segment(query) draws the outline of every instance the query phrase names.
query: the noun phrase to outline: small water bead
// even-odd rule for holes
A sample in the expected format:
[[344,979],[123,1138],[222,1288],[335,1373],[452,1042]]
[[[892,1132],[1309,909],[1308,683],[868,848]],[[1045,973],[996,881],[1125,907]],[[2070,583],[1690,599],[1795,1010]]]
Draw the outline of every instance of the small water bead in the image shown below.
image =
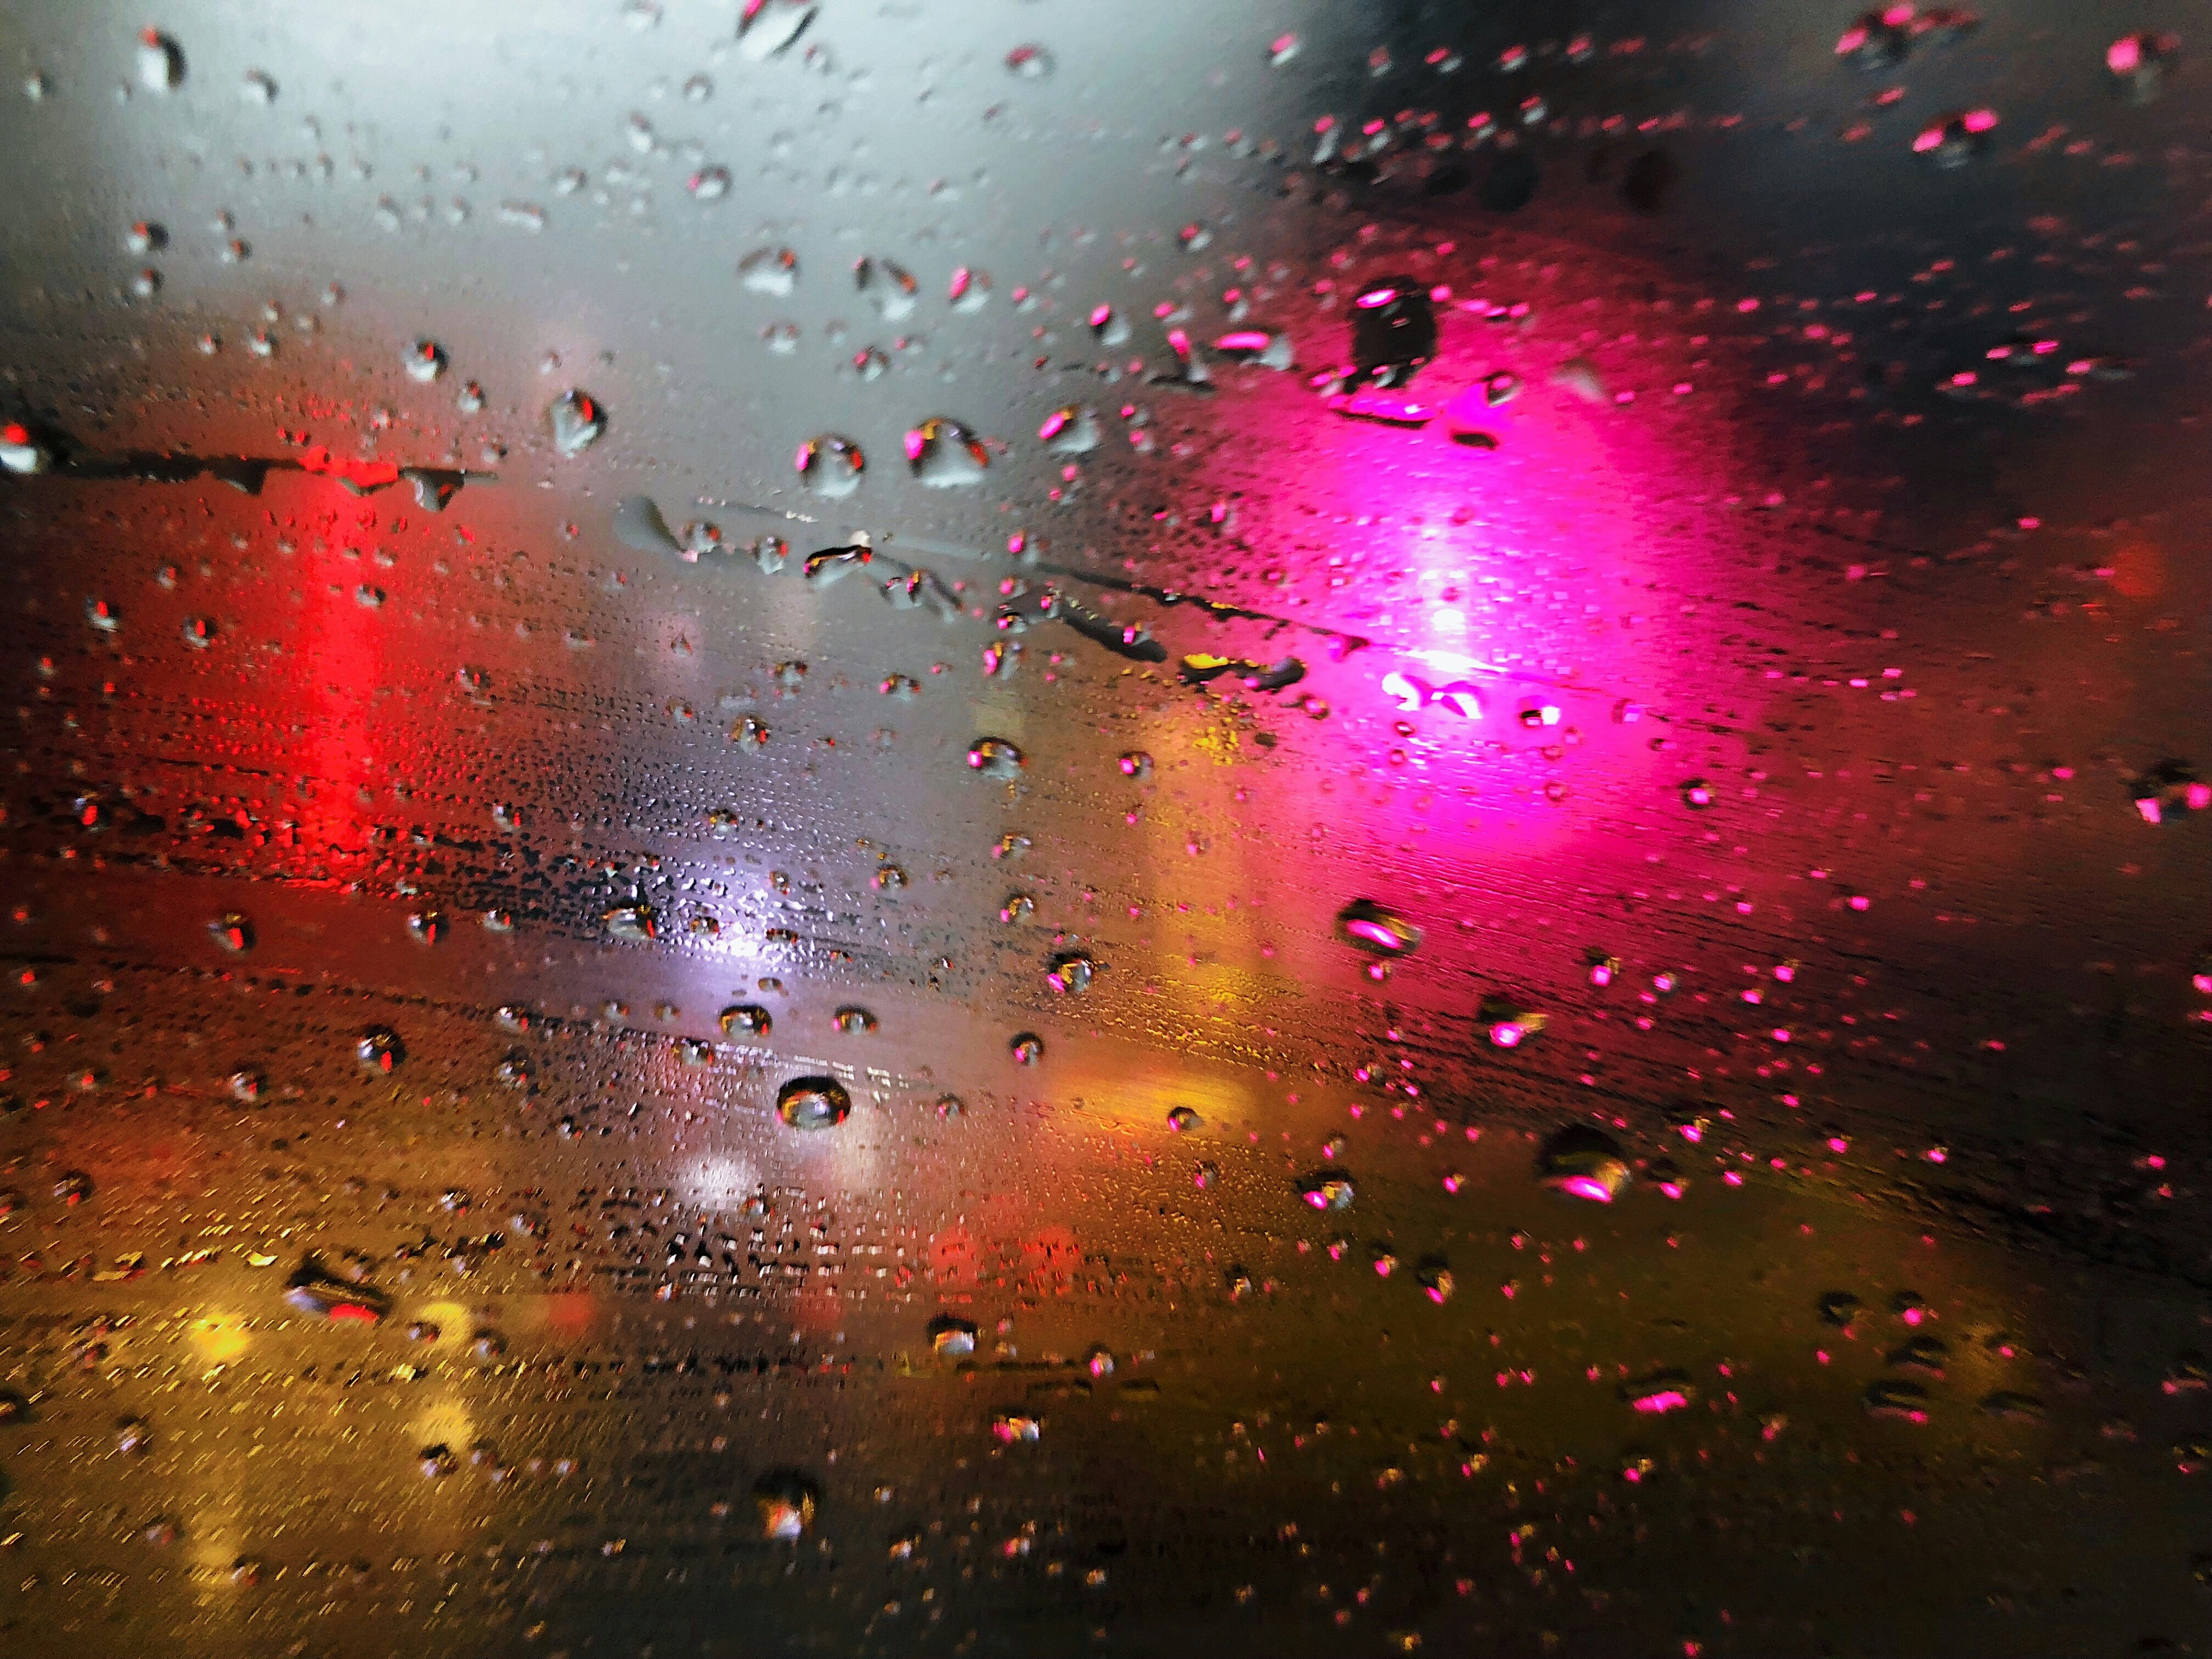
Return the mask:
[[1870,1416],[1922,1425],[1928,1422],[1929,1398],[1926,1389],[1915,1382],[1893,1379],[1881,1379],[1869,1384],[1862,1395],[1863,1407]]
[[940,1356],[957,1358],[972,1353],[975,1351],[978,1328],[971,1322],[949,1315],[941,1315],[932,1320],[927,1328],[933,1352]]
[[1661,1369],[1621,1385],[1620,1397],[1640,1414],[1662,1415],[1689,1407],[1698,1397],[1698,1389],[1686,1375],[1677,1369]]
[[1125,345],[1131,337],[1131,331],[1126,318],[1110,305],[1102,304],[1094,307],[1087,315],[1086,323],[1094,338],[1099,344],[1111,348]]
[[1088,989],[1103,966],[1085,952],[1066,952],[1054,957],[1048,969],[1048,982],[1055,992],[1066,994],[1074,994]]
[[744,0],[739,19],[738,42],[741,54],[752,62],[762,62],[787,50],[801,34],[816,15],[817,8],[812,0]]
[[763,246],[745,255],[738,263],[736,270],[742,286],[750,291],[775,297],[787,297],[794,292],[799,265],[796,253],[787,247]]
[[2106,64],[2122,95],[2130,102],[2141,106],[2154,100],[2161,91],[2167,70],[2180,48],[2178,35],[2146,32],[2119,37],[2106,49]]
[[1524,1006],[1516,997],[1493,994],[1484,998],[1478,1011],[1478,1018],[1486,1028],[1486,1037],[1494,1048],[1510,1049],[1517,1047],[1545,1029],[1547,1017]]
[[241,100],[248,104],[264,107],[273,104],[276,97],[278,88],[273,77],[260,70],[247,70],[241,77],[240,90]]
[[912,476],[926,487],[936,489],[967,487],[981,482],[989,465],[989,452],[973,431],[957,421],[944,416],[931,416],[905,434],[904,447]]
[[1006,55],[1005,66],[1009,72],[1021,78],[1039,79],[1050,76],[1055,66],[1051,56],[1042,46],[1024,45],[1015,47]]
[[457,408],[463,416],[471,416],[481,412],[485,405],[485,394],[480,384],[473,380],[463,384],[456,400]]
[[854,264],[854,273],[856,289],[885,320],[899,321],[912,314],[917,305],[918,284],[915,278],[902,266],[885,259],[864,257]]
[[1040,1063],[1043,1054],[1043,1045],[1041,1038],[1033,1033],[1024,1032],[1017,1035],[1009,1041],[1009,1052],[1016,1065],[1030,1066]]
[[757,1005],[744,1004],[725,1007],[718,1017],[720,1027],[726,1036],[744,1035],[757,1037],[767,1037],[773,1030],[773,1018],[769,1010]]
[[934,1103],[937,1115],[940,1121],[946,1121],[965,1115],[965,1103],[959,1096],[947,1093],[940,1096]]
[[703,1038],[678,1038],[677,1049],[679,1064],[689,1069],[708,1069],[714,1065],[714,1053],[712,1043]]
[[501,907],[493,907],[482,913],[481,922],[485,931],[495,933],[511,933],[514,926],[514,919],[512,912]]
[[266,1086],[264,1079],[258,1073],[249,1069],[241,1069],[232,1073],[227,1083],[228,1091],[233,1098],[243,1103],[252,1103],[259,1099]]
[[1220,1178],[1220,1171],[1218,1164],[1209,1160],[1200,1162],[1193,1168],[1193,1185],[1199,1190],[1208,1190],[1218,1185]]
[[994,1414],[991,1433],[1003,1444],[1035,1443],[1041,1437],[1042,1425],[1041,1419],[1026,1412],[1011,1411]]
[[404,1060],[405,1047],[395,1030],[381,1025],[368,1028],[355,1042],[355,1054],[357,1063],[366,1070],[382,1074],[390,1074]]
[[1086,405],[1068,404],[1054,410],[1039,428],[1039,438],[1052,453],[1066,456],[1085,453],[1096,449],[1103,439],[1101,425],[1097,414]]
[[1589,1125],[1571,1125],[1557,1132],[1543,1143],[1536,1163],[1540,1184],[1570,1196],[1597,1202],[1610,1202],[1629,1186],[1632,1174],[1620,1146],[1610,1135]]
[[1033,845],[1030,838],[1017,832],[1007,832],[1000,836],[991,849],[991,855],[995,862],[1019,858],[1028,852]]
[[1009,894],[1002,902],[999,913],[1000,922],[1011,925],[1025,921],[1035,913],[1036,906],[1035,899],[1026,893],[1017,892]]
[[1018,778],[1025,764],[1025,757],[1018,746],[1005,738],[987,736],[976,738],[966,752],[967,765],[988,779],[1009,781]]
[[1909,4],[1882,11],[1870,11],[1859,17],[1837,40],[1835,54],[1859,68],[1872,70],[1892,67],[1904,59],[1911,49],[1912,9]]
[[562,455],[577,455],[593,443],[606,431],[607,421],[604,409],[589,394],[580,389],[571,389],[555,400],[548,410],[548,422],[556,448]]
[[703,202],[717,201],[728,193],[732,180],[729,169],[720,165],[711,165],[694,172],[687,180],[687,187],[694,199]]
[[94,1191],[94,1184],[90,1176],[82,1170],[67,1170],[55,1181],[52,1189],[53,1198],[69,1206],[73,1207],[90,1198]]
[[137,256],[160,251],[167,246],[168,237],[166,228],[157,222],[141,221],[133,223],[126,232],[125,240],[127,250]]
[[243,952],[252,948],[255,941],[254,933],[250,921],[242,913],[233,911],[225,913],[209,922],[209,933],[220,948],[234,953]]
[[878,891],[896,891],[903,890],[908,884],[908,878],[904,869],[897,865],[887,863],[879,866],[871,878],[872,884]]
[[787,1126],[798,1130],[812,1131],[835,1127],[845,1121],[853,1109],[850,1097],[844,1085],[832,1078],[823,1076],[801,1076],[788,1080],[779,1088],[775,1103],[776,1115]]
[[1117,757],[1116,768],[1123,776],[1139,781],[1146,781],[1151,777],[1153,768],[1152,757],[1144,750],[1127,751]]
[[1167,1127],[1173,1132],[1179,1133],[1191,1133],[1203,1127],[1203,1120],[1199,1113],[1190,1107],[1180,1105],[1170,1109],[1166,1117]]
[[739,717],[732,725],[728,734],[731,741],[756,749],[764,746],[769,735],[767,724],[757,716],[746,714]]
[[425,946],[434,945],[444,937],[447,928],[447,920],[441,912],[432,909],[411,913],[406,921],[410,937],[416,942]]
[[186,74],[184,52],[173,39],[150,26],[142,32],[135,57],[137,76],[141,85],[151,91],[166,94],[181,86]]
[[1298,1182],[1297,1189],[1304,1201],[1316,1211],[1340,1212],[1352,1207],[1356,1194],[1352,1177],[1343,1170],[1330,1168],[1313,1172]]
[[870,344],[855,352],[851,361],[854,372],[863,382],[872,382],[889,372],[890,366],[890,360],[880,349]]
[[602,920],[609,935],[614,939],[634,942],[651,941],[657,937],[658,918],[654,909],[650,904],[634,902],[610,907],[603,914]]
[[1415,1280],[1432,1304],[1442,1305],[1451,1298],[1455,1290],[1455,1279],[1447,1263],[1440,1257],[1427,1257],[1416,1266]]
[[842,1034],[871,1034],[878,1029],[878,1022],[871,1012],[856,1005],[838,1007],[831,1015],[831,1023],[835,1030]]
[[823,433],[803,441],[795,456],[795,467],[806,488],[821,497],[837,499],[850,495],[859,487],[866,464],[862,450],[850,440],[833,433]]
[[919,695],[920,683],[909,676],[896,672],[885,677],[878,684],[879,694],[904,701],[911,701]]
[[947,300],[951,310],[960,313],[972,313],[981,310],[988,301],[992,285],[988,273],[961,265],[954,270],[948,283]]
[[135,297],[143,300],[151,300],[159,293],[162,281],[161,274],[156,270],[147,268],[137,272],[131,280],[131,292]]
[[787,320],[778,320],[763,325],[761,331],[761,338],[769,349],[779,355],[792,355],[797,350],[801,338],[801,330],[797,323]]

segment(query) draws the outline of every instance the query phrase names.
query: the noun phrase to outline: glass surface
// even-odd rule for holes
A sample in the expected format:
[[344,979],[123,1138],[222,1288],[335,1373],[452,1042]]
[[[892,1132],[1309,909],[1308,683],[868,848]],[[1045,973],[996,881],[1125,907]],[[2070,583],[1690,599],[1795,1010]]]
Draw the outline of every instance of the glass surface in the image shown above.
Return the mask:
[[12,1656],[940,1654],[2056,1655],[2206,1650],[2212,1626],[2212,876],[2207,532],[2205,6],[1852,9],[1628,0],[1605,7],[662,0],[356,7],[40,0],[0,16],[0,605],[9,620],[0,1128],[0,1652]]

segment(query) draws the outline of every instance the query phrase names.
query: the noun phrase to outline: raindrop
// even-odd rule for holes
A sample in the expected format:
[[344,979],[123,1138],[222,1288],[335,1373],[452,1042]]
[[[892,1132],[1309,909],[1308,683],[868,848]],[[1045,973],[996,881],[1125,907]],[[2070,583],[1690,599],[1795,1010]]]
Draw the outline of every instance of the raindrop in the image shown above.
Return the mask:
[[1143,750],[1127,751],[1116,758],[1117,770],[1124,776],[1141,782],[1150,780],[1153,768],[1152,757]]
[[1355,1198],[1355,1188],[1351,1176],[1345,1170],[1332,1168],[1316,1171],[1302,1179],[1297,1187],[1300,1196],[1307,1205],[1318,1211],[1339,1212],[1351,1208]]
[[988,779],[1012,780],[1018,777],[1026,762],[1022,750],[1009,741],[995,737],[981,737],[973,742],[967,751],[968,766]]
[[256,70],[245,72],[241,79],[240,94],[242,100],[249,104],[264,106],[273,104],[277,95],[277,86],[272,77],[264,71]]
[[1631,1170],[1619,1144],[1603,1132],[1586,1125],[1572,1125],[1557,1132],[1544,1142],[1538,1157],[1537,1171],[1540,1184],[1571,1196],[1598,1202],[1610,1202],[1631,1183]]
[[832,1027],[842,1034],[871,1034],[878,1029],[878,1022],[871,1012],[857,1006],[845,1006],[836,1009],[831,1017]]
[[2154,100],[2160,93],[2167,70],[2180,46],[2178,36],[2147,32],[2119,37],[2108,47],[2105,61],[2118,89],[2128,102],[2142,106]]
[[796,253],[789,248],[764,246],[744,256],[738,264],[737,271],[742,287],[750,291],[775,297],[789,297],[795,289],[799,267]]
[[185,75],[185,63],[180,46],[170,37],[150,27],[142,31],[136,55],[137,76],[141,85],[157,93],[168,93],[182,84]]
[[757,1005],[735,1005],[723,1009],[719,1017],[720,1026],[726,1036],[743,1035],[757,1037],[767,1037],[773,1030],[773,1018],[769,1010]]
[[1412,954],[1421,941],[1421,930],[1371,900],[1358,899],[1346,906],[1334,919],[1339,939],[1359,950],[1379,957],[1395,959]]
[[1009,1052],[1015,1063],[1023,1066],[1032,1066],[1040,1062],[1043,1054],[1043,1045],[1041,1038],[1033,1033],[1024,1032],[1015,1036],[1009,1041]]
[[933,1352],[941,1356],[957,1357],[972,1353],[976,1347],[977,1328],[973,1322],[951,1315],[942,1315],[932,1320],[927,1328]]
[[420,339],[410,347],[404,359],[404,365],[409,378],[421,384],[428,384],[436,380],[447,368],[447,356],[438,343],[427,339]]
[[885,259],[864,257],[856,262],[854,270],[856,289],[885,320],[898,321],[911,314],[917,304],[918,284],[915,278],[900,265]]
[[605,411],[592,397],[580,389],[570,389],[550,406],[548,419],[555,447],[563,455],[575,455],[595,442],[605,431],[607,423]]
[[1036,905],[1034,898],[1026,893],[1017,892],[1009,894],[1002,902],[999,914],[1001,922],[1011,925],[1024,921],[1035,912]]
[[398,1034],[388,1026],[371,1026],[355,1041],[356,1060],[365,1070],[385,1074],[391,1074],[405,1058],[404,1046]]
[[1036,79],[1048,76],[1054,69],[1054,60],[1043,47],[1033,45],[1024,45],[1014,48],[1006,54],[1005,64],[1008,71],[1020,77]]
[[1426,289],[1409,276],[1390,276],[1367,283],[1354,295],[1351,320],[1354,372],[1363,381],[1378,387],[1402,386],[1435,355],[1438,338],[1434,309]]
[[609,935],[615,939],[635,942],[651,941],[657,935],[657,915],[652,906],[640,902],[613,906],[605,911],[602,919]]
[[846,1121],[853,1109],[850,1097],[844,1086],[834,1079],[824,1076],[802,1076],[788,1080],[779,1088],[775,1105],[776,1114],[787,1127],[811,1131],[835,1127]]
[[220,948],[231,952],[242,952],[252,948],[255,941],[252,924],[241,912],[226,912],[209,923],[210,933]]
[[711,165],[695,171],[687,179],[687,187],[695,200],[704,202],[718,201],[728,192],[732,180],[729,168],[720,165]]
[[1054,957],[1048,966],[1048,982],[1055,992],[1069,995],[1089,989],[1101,966],[1089,954],[1081,952],[1065,952]]
[[125,234],[125,246],[131,253],[140,255],[160,251],[167,246],[168,240],[166,229],[158,223],[141,221],[133,223]]
[[769,733],[766,723],[756,715],[744,714],[732,723],[729,734],[730,740],[757,749],[766,745]]
[[927,418],[905,435],[904,447],[912,476],[927,488],[963,487],[980,483],[990,461],[988,450],[974,433],[959,422],[940,416]]
[[1999,122],[1995,112],[1982,109],[1944,116],[1923,128],[1913,141],[1913,150],[1927,158],[1933,166],[1948,170],[1965,166],[1984,153],[1988,145],[1987,135]]
[[955,270],[949,282],[947,297],[950,306],[956,313],[970,313],[979,311],[987,304],[991,292],[991,283],[988,273],[962,265]]
[[406,921],[410,936],[415,942],[427,946],[436,943],[446,934],[447,925],[443,913],[432,909],[411,913]]
[[1073,455],[1089,453],[1097,447],[1102,438],[1101,424],[1095,412],[1083,404],[1068,404],[1054,410],[1040,427],[1038,436],[1053,454]]
[[817,9],[811,0],[745,0],[739,21],[738,40],[741,54],[753,62],[762,62],[788,49],[815,16]]
[[858,488],[865,466],[865,458],[859,446],[845,437],[825,432],[802,442],[798,451],[794,465],[803,482],[814,494],[831,500],[848,496]]
[[757,568],[765,574],[773,575],[781,572],[787,563],[790,551],[789,544],[781,538],[767,534],[752,544],[750,552]]
[[1166,1117],[1167,1125],[1171,1131],[1179,1133],[1190,1133],[1203,1127],[1203,1120],[1199,1113],[1190,1107],[1179,1105],[1170,1109]]

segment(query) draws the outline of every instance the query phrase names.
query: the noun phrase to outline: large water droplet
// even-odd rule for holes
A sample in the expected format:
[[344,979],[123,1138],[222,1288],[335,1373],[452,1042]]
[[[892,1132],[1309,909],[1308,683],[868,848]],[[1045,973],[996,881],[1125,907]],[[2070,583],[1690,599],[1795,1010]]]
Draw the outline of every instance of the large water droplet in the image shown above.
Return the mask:
[[823,433],[803,441],[797,453],[794,465],[804,483],[816,495],[834,500],[850,495],[858,487],[866,463],[860,447],[850,440],[832,433]]
[[981,482],[989,464],[989,453],[979,438],[963,423],[945,416],[931,416],[905,434],[904,447],[912,475],[927,488],[951,488],[972,485]]
[[988,736],[976,738],[967,751],[967,764],[987,778],[1009,780],[1018,777],[1025,763],[1025,757],[1018,747],[1006,739]]
[[811,1131],[835,1127],[846,1121],[853,1109],[849,1094],[843,1085],[833,1078],[823,1076],[802,1076],[787,1080],[778,1091],[775,1110],[784,1123],[795,1129]]
[[746,0],[740,15],[738,40],[742,56],[759,63],[787,49],[816,15],[817,8],[811,0]]
[[912,313],[917,303],[918,284],[915,278],[902,267],[887,259],[863,257],[854,266],[855,285],[859,293],[887,320],[901,320]]
[[1051,453],[1062,455],[1073,455],[1089,453],[1101,442],[1101,426],[1096,413],[1085,405],[1070,404],[1054,410],[1041,425],[1038,435]]
[[1355,948],[1380,957],[1395,959],[1411,954],[1421,942],[1420,930],[1401,916],[1370,900],[1358,898],[1345,907],[1334,918],[1338,937]]
[[1620,1145],[1605,1133],[1588,1125],[1571,1125],[1555,1133],[1540,1147],[1536,1170],[1541,1184],[1571,1196],[1598,1202],[1610,1202],[1628,1186],[1632,1174]]
[[762,247],[744,256],[736,268],[742,286],[750,291],[780,298],[790,296],[795,289],[799,269],[798,255],[788,247]]
[[605,411],[590,395],[580,389],[571,389],[556,399],[549,409],[548,422],[556,447],[563,455],[574,455],[588,447],[605,432],[607,422]]
[[137,76],[142,86],[158,93],[168,93],[182,84],[185,76],[185,63],[183,52],[173,39],[151,27],[142,31],[136,53]]
[[1048,982],[1054,991],[1066,994],[1073,994],[1088,989],[1102,965],[1086,952],[1073,951],[1059,954],[1052,959],[1048,970]]

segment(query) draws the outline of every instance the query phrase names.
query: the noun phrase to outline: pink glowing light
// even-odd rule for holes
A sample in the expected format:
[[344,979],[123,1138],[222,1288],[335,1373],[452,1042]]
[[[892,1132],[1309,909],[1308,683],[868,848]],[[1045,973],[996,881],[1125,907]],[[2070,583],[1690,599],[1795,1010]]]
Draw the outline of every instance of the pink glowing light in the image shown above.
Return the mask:
[[1490,1040],[1494,1046],[1503,1048],[1510,1048],[1517,1046],[1527,1035],[1526,1028],[1516,1021],[1502,1021],[1492,1025],[1489,1035]]
[[1685,1139],[1693,1144],[1701,1142],[1703,1136],[1703,1127],[1695,1122],[1687,1122],[1678,1126],[1679,1132]]
[[1572,1176],[1558,1182],[1559,1190],[1572,1196],[1601,1203],[1610,1203],[1613,1195],[1613,1189],[1607,1183],[1595,1177],[1588,1176]]
[[2212,808],[2212,785],[2203,782],[2192,782],[2185,787],[2185,804],[2191,811],[2202,811]]
[[1389,306],[1399,297],[1395,288],[1383,286],[1366,291],[1357,296],[1354,302],[1357,307],[1365,309],[1375,309]]
[[2107,50],[2106,61],[2109,71],[2118,76],[2132,76],[2142,65],[2143,59],[2141,40],[2136,36],[2127,36],[2114,41]]
[[1635,1411],[1647,1414],[1662,1414],[1686,1407],[1689,1402],[1687,1396],[1679,1389],[1666,1389],[1639,1395],[1632,1401]]
[[1828,1139],[1826,1144],[1832,1152],[1841,1155],[1848,1152],[1849,1144],[1845,1139],[1840,1136],[1834,1136]]
[[1613,969],[1608,964],[1600,963],[1592,966],[1589,971],[1589,981],[1594,987],[1607,987],[1613,981]]
[[1962,118],[1961,124],[1970,133],[1979,134],[1993,129],[2000,121],[1995,112],[1986,109],[1978,109],[1968,112]]

